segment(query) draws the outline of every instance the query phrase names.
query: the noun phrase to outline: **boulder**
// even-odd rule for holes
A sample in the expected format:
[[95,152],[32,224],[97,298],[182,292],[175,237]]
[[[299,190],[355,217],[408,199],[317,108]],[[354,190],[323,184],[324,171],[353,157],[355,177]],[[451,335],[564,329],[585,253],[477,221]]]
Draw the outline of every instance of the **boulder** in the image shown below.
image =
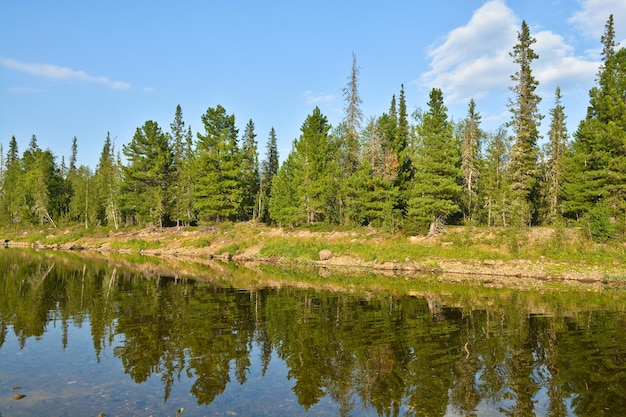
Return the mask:
[[331,259],[333,256],[333,252],[327,249],[324,249],[320,251],[318,255],[319,256],[319,260],[323,261]]

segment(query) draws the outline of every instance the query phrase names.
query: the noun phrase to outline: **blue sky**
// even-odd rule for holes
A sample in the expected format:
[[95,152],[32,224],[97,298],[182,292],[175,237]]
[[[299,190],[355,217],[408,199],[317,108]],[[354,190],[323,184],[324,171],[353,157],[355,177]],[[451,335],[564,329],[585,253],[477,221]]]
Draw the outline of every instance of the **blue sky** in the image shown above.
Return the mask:
[[78,138],[78,163],[95,168],[108,131],[118,151],[131,140],[136,129],[151,119],[168,132],[177,104],[181,105],[185,122],[194,132],[203,131],[200,116],[219,103],[234,115],[241,134],[248,120],[254,120],[261,160],[265,157],[265,146],[271,127],[275,127],[281,159],[285,158],[307,115],[318,105],[334,126],[342,120],[345,104],[342,93],[350,75],[353,52],[360,70],[359,89],[365,119],[387,112],[392,97],[404,85],[409,111],[425,107],[432,87],[442,88],[450,116],[459,119],[466,115],[469,100],[474,97],[486,130],[493,130],[509,120],[510,76],[517,70],[509,55],[523,19],[538,42],[533,46],[539,57],[532,68],[540,86],[543,133],[547,131],[556,85],[561,87],[570,134],[574,132],[586,109],[599,64],[600,40],[609,13],[614,15],[617,41],[626,47],[626,0],[558,0],[326,1],[315,2],[210,0],[168,1],[109,1],[105,2],[0,0],[0,140],[5,152],[11,136],[16,136],[21,154],[35,133],[40,147],[51,149],[58,158],[70,156],[72,137]]

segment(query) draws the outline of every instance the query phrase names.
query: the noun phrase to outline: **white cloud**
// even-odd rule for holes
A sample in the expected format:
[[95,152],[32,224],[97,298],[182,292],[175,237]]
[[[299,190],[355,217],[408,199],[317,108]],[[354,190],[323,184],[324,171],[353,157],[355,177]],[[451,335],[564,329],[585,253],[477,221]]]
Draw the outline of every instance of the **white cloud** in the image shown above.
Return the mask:
[[581,84],[588,85],[589,81],[594,80],[599,68],[599,62],[576,56],[573,46],[567,44],[562,36],[549,31],[542,31],[533,35],[537,41],[534,48],[539,57],[533,70],[536,77],[540,84],[546,84],[552,87],[559,85],[562,87]]
[[487,95],[493,88],[507,88],[513,68],[509,53],[516,39],[517,19],[511,10],[500,0],[493,0],[486,3],[475,12],[468,24],[450,31],[441,45],[434,47],[427,54],[431,60],[430,71],[423,74],[417,83],[428,88],[438,87],[442,89],[450,101],[465,101]]
[[[497,94],[501,95],[506,93],[512,82],[510,76],[516,72],[517,68],[510,55],[516,42],[521,21],[501,0],[491,0],[478,9],[467,24],[450,31],[441,45],[433,47],[427,54],[431,61],[429,71],[422,74],[417,83],[426,88],[440,87],[450,103],[468,102],[470,98],[478,99]],[[533,72],[540,85],[553,91],[557,84],[563,89],[571,85],[574,89],[580,84],[589,85],[597,72],[599,63],[576,55],[573,46],[569,45],[562,36],[546,30],[534,33],[531,27],[531,34],[537,41],[531,48],[540,56],[533,64]]]
[[613,14],[616,40],[626,39],[626,1],[622,0],[580,0],[581,10],[573,14],[569,21],[577,27],[583,33],[600,41],[600,38],[604,32],[606,23],[610,15]]
[[115,89],[130,89],[130,84],[120,81],[115,81],[103,76],[94,76],[80,70],[74,70],[68,67],[57,66],[48,64],[28,63],[9,58],[0,58],[0,64],[4,67],[42,77],[58,80],[93,82],[105,85]]
[[308,90],[304,92],[305,102],[308,104],[316,104],[328,102],[332,101],[334,98],[334,96],[330,94],[316,94],[309,90]]

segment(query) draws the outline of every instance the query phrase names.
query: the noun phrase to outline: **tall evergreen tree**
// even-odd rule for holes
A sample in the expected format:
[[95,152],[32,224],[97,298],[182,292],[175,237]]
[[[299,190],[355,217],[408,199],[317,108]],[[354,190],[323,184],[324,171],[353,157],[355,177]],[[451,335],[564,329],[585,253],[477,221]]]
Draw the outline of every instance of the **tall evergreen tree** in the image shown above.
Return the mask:
[[463,184],[462,204],[464,219],[471,220],[477,207],[478,199],[478,189],[477,185],[480,177],[480,158],[481,142],[483,134],[480,127],[481,117],[477,111],[475,102],[472,98],[469,104],[467,116],[461,125],[460,133],[461,141],[461,168]]
[[363,114],[360,106],[362,103],[359,93],[359,70],[356,59],[356,56],[353,52],[352,59],[352,67],[351,72],[347,86],[343,90],[344,100],[346,104],[344,110],[345,111],[344,122],[346,127],[342,145],[340,149],[343,155],[343,168],[347,176],[351,175],[356,170],[360,160],[359,138],[361,129],[361,123],[363,118]]
[[173,161],[172,184],[171,188],[172,196],[172,220],[176,221],[177,227],[182,223],[188,225],[194,219],[193,196],[193,138],[190,127],[186,129],[181,106],[177,105],[173,122],[170,124],[171,132],[171,143],[173,154]]
[[157,122],[149,120],[142,127],[138,128],[130,143],[123,146],[123,152],[129,163],[123,170],[124,177],[122,195],[126,216],[134,222],[142,223],[146,221],[150,221],[162,227],[169,219],[171,207],[170,187],[173,168],[173,155],[168,135],[162,131]]
[[568,138],[567,127],[565,122],[566,118],[563,105],[561,103],[562,97],[560,87],[557,87],[555,94],[555,106],[550,110],[551,122],[548,134],[549,140],[546,153],[547,157],[547,183],[546,192],[548,203],[548,224],[555,224],[562,213],[561,204],[561,190],[564,173],[564,159]]
[[69,172],[71,172],[77,169],[77,156],[78,152],[77,139],[75,135],[72,140],[71,150],[71,154],[69,162]]
[[63,203],[62,208],[63,216],[69,216],[71,211],[71,202],[74,192],[75,182],[77,171],[77,165],[76,167],[78,150],[76,135],[72,138],[71,153],[69,160],[69,167],[65,171],[63,159],[61,168],[62,176],[64,180],[63,195]]
[[242,143],[241,155],[242,153],[241,179],[243,195],[240,218],[243,220],[258,219],[259,213],[256,206],[257,197],[259,193],[260,179],[257,144],[253,121],[250,119],[245,128]]
[[481,179],[479,193],[482,203],[482,222],[490,226],[503,226],[505,227],[510,225],[511,210],[510,201],[510,189],[508,177],[508,172],[510,152],[510,142],[507,137],[508,133],[504,128],[500,128],[495,133],[491,133],[486,136],[486,144],[484,154],[481,165]]
[[21,223],[23,210],[22,208],[24,197],[24,187],[22,186],[23,172],[16,136],[12,136],[4,163],[4,172],[2,186],[2,192],[0,195],[0,218],[5,225],[17,226]]
[[394,144],[394,150],[397,156],[398,164],[398,180],[397,185],[402,196],[404,201],[408,198],[404,195],[408,192],[413,175],[413,170],[409,153],[409,140],[410,130],[404,86],[402,83],[399,97],[398,108],[397,129]]
[[271,188],[271,192],[268,203],[268,209],[271,219],[280,226],[289,226],[291,227],[306,223],[307,219],[307,214],[302,203],[302,171],[301,160],[296,152],[292,149],[286,159],[281,165],[276,175],[273,179]]
[[428,111],[424,114],[422,124],[417,127],[417,132],[419,136],[419,145],[414,160],[416,170],[412,188],[407,203],[407,219],[411,227],[418,231],[428,229],[430,234],[436,233],[438,228],[442,226],[448,216],[456,213],[460,210],[457,202],[461,191],[458,181],[460,173],[460,160],[458,144],[454,136],[453,127],[448,120],[447,109],[444,104],[442,91],[438,89],[432,89],[429,96]]
[[532,73],[532,62],[539,57],[531,47],[537,40],[531,36],[527,23],[523,21],[518,36],[518,41],[510,55],[519,67],[518,71],[510,78],[516,83],[511,89],[516,97],[509,104],[512,117],[508,125],[512,130],[514,143],[511,149],[510,172],[510,182],[512,197],[512,202],[516,216],[513,220],[520,225],[530,225],[536,215],[535,199],[537,190],[538,162],[539,150],[537,144],[539,137],[538,129],[542,118],[538,111],[538,105],[541,99],[535,92],[538,84]]
[[336,152],[329,134],[331,127],[326,118],[317,106],[311,115],[307,116],[301,128],[301,136],[294,141],[292,150],[279,170],[273,183],[270,201],[270,214],[277,223],[293,225],[304,223],[325,222],[332,223],[338,221],[338,212],[336,204],[337,184],[335,180],[338,170],[335,164]]
[[389,143],[385,143],[380,125],[388,121],[389,116],[385,114],[377,119],[372,117],[363,131],[362,138],[363,155],[358,171],[346,181],[346,217],[350,223],[358,225],[371,225],[377,227],[382,227],[389,231],[395,231],[400,223],[401,214],[396,208],[399,198],[398,189],[396,184],[398,172],[397,156]]
[[93,179],[93,186],[88,189],[92,189],[91,196],[95,192],[97,208],[96,213],[96,221],[101,224],[113,226],[117,230],[121,222],[121,205],[120,198],[122,177],[121,164],[116,163],[115,154],[115,147],[108,131],[107,133]]
[[217,221],[236,220],[240,212],[241,204],[243,200],[243,191],[241,187],[241,171],[242,157],[237,141],[238,131],[235,125],[235,116],[226,114],[225,108],[219,105],[215,108],[209,108],[201,118],[205,129],[204,134],[197,133],[196,155],[194,204],[200,219]]
[[271,194],[272,186],[274,178],[278,172],[279,168],[279,157],[277,145],[277,141],[275,129],[272,127],[270,131],[268,140],[265,160],[262,162],[259,195],[257,204],[258,208],[259,218],[262,222],[269,223],[271,220],[269,212],[269,204],[268,204]]
[[336,193],[336,184],[334,180],[335,175],[333,163],[334,159],[334,152],[329,135],[331,127],[325,115],[316,107],[311,115],[307,117],[301,128],[301,134],[294,144],[294,150],[300,162],[302,183],[302,202],[306,216],[307,224],[321,221],[331,222],[334,207],[334,197]]
[[563,186],[565,200],[563,204],[566,216],[578,219],[582,218],[587,220],[586,224],[593,225],[589,231],[592,237],[599,240],[608,239],[615,231],[626,232],[626,100],[626,49],[612,50],[615,46],[611,17],[606,26],[606,32],[602,38],[604,46],[603,55],[607,59],[602,64],[597,85],[590,90],[590,103],[587,116],[579,125],[566,158],[567,170],[566,180]]

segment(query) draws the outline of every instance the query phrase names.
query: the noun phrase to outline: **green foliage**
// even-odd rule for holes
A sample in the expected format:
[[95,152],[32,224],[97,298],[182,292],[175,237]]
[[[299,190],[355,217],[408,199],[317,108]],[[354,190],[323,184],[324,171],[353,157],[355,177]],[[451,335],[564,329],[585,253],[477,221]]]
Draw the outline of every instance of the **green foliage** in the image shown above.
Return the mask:
[[[603,56],[605,60],[599,74],[598,85],[590,90],[590,103],[587,118],[580,123],[566,157],[566,169],[565,182],[563,186],[565,215],[571,219],[585,218],[589,235],[595,239],[604,240],[616,233],[624,233],[626,226],[621,219],[626,218],[626,103],[623,99],[626,95],[626,48],[615,51],[614,35],[611,16],[602,39],[604,45]],[[608,214],[611,218],[599,219]]]
[[194,197],[199,219],[213,221],[236,220],[240,214],[241,206],[244,196],[241,179],[242,155],[238,146],[237,137],[238,131],[235,125],[235,116],[226,114],[225,108],[219,105],[215,108],[209,108],[202,118],[205,131],[203,135],[198,132],[198,141],[196,146],[195,179]]
[[273,180],[269,202],[269,214],[274,221],[279,225],[283,226],[295,226],[306,222],[306,215],[301,206],[301,194],[302,190],[300,186],[302,178],[298,175],[300,167],[296,156],[292,151],[281,166]]
[[201,248],[211,246],[211,244],[215,241],[215,237],[209,237],[205,236],[185,243],[185,245],[192,246],[192,247]]
[[185,123],[183,120],[182,109],[179,104],[176,109],[174,121],[170,124],[171,130],[171,141],[173,156],[173,166],[171,191],[172,195],[172,204],[171,219],[176,221],[178,226],[181,222],[187,225],[195,219],[193,192],[194,183],[193,179],[194,175],[193,168],[193,136],[190,127],[185,132]]
[[168,134],[163,133],[157,122],[147,121],[141,128],[137,128],[136,132],[131,142],[123,147],[123,152],[129,163],[123,168],[124,180],[122,191],[123,206],[127,216],[132,222],[141,224],[149,221],[161,226],[168,221],[171,210],[171,190],[173,170],[173,154]]
[[530,47],[537,41],[530,34],[529,26],[523,21],[518,36],[518,42],[514,47],[511,56],[519,67],[518,71],[510,78],[516,83],[512,89],[516,97],[511,101],[510,108],[512,116],[509,125],[513,131],[513,144],[511,148],[509,175],[512,211],[511,220],[518,226],[530,225],[536,216],[535,197],[536,199],[538,170],[537,166],[539,151],[537,145],[539,134],[538,130],[542,117],[538,111],[538,105],[542,98],[535,92],[538,83],[532,74],[532,62],[539,57]]
[[266,223],[271,223],[271,217],[269,211],[269,202],[272,192],[273,181],[279,170],[279,156],[277,146],[276,132],[272,126],[268,139],[267,146],[266,159],[262,162],[258,201],[258,216],[260,220]]
[[424,114],[422,124],[417,128],[419,141],[414,157],[413,164],[416,168],[413,184],[407,206],[407,217],[417,230],[428,230],[429,226],[439,219],[443,219],[459,211],[458,200],[461,190],[458,181],[460,173],[460,158],[458,144],[453,135],[453,126],[448,122],[447,109],[443,102],[443,95],[440,89],[433,89],[430,94],[429,108],[428,112]]
[[583,217],[581,221],[586,234],[589,238],[597,242],[606,242],[614,235],[616,227],[615,222],[611,220],[615,211],[611,206],[605,203],[599,203],[590,209]]
[[239,219],[244,221],[259,218],[259,210],[257,206],[257,199],[260,188],[260,178],[257,147],[256,137],[253,120],[249,120],[244,132],[242,147],[241,151],[242,155],[241,176],[240,178],[243,191],[243,198],[242,200]]
[[273,182],[269,211],[272,217],[277,223],[292,226],[304,223],[324,222],[335,223],[339,220],[337,213],[337,201],[336,197],[339,190],[336,180],[338,168],[334,161],[336,149],[330,140],[329,133],[331,127],[325,117],[317,106],[312,114],[308,116],[301,128],[301,136],[293,143],[293,149],[279,170]]
[[140,252],[144,250],[152,250],[161,248],[163,243],[158,240],[149,240],[132,238],[125,241],[116,241],[111,244],[111,247],[117,249],[123,249],[130,250],[136,252]]

